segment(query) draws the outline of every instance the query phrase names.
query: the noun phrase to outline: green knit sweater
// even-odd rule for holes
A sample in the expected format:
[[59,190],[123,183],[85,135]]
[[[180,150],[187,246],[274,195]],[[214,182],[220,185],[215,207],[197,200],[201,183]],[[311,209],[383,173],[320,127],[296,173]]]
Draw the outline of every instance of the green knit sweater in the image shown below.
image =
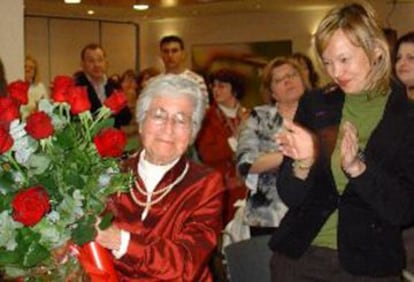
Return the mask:
[[[359,94],[345,95],[345,99],[342,111],[342,118],[340,124],[340,129],[334,150],[331,159],[331,168],[338,191],[341,195],[347,184],[348,180],[341,168],[340,161],[340,145],[343,133],[341,129],[344,122],[348,121],[355,125],[358,131],[359,146],[361,150],[364,150],[370,136],[373,131],[383,116],[385,105],[389,95],[371,95],[372,93],[366,91]],[[337,235],[338,211],[336,210],[327,220],[312,244],[313,245],[337,249]]]

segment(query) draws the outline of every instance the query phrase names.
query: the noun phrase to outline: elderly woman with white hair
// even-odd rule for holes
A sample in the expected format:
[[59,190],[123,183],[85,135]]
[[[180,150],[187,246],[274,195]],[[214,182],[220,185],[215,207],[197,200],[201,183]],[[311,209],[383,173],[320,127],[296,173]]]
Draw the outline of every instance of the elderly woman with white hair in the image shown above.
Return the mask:
[[208,269],[209,258],[217,244],[217,237],[222,227],[221,218],[224,188],[220,173],[193,162],[185,156],[189,146],[194,140],[199,130],[205,111],[204,99],[197,84],[177,75],[170,74],[157,77],[150,82],[139,96],[136,115],[143,149],[126,161],[126,167],[133,171],[135,181],[128,193],[115,195],[109,199],[108,209],[114,213],[114,220],[108,229],[98,231],[96,241],[113,252],[116,271],[121,281],[212,281],[212,277]]

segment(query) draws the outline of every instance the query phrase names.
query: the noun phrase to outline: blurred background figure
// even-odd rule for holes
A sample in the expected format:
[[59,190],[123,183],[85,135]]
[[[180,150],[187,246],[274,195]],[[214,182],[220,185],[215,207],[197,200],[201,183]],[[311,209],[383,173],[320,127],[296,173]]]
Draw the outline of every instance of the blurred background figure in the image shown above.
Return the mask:
[[0,60],[0,97],[7,96],[7,82],[4,65],[1,59]]
[[[101,107],[106,98],[110,96],[119,86],[107,78],[107,64],[106,55],[103,47],[95,43],[88,44],[82,49],[80,54],[82,71],[75,73],[74,77],[76,86],[85,86],[88,92],[88,96],[91,103],[91,112],[93,113]],[[120,127],[129,123],[132,117],[132,115],[128,107],[126,105],[119,113],[114,116],[115,120],[115,127],[120,128]]]
[[159,45],[162,60],[164,64],[165,69],[165,73],[170,73],[177,74],[188,79],[190,79],[198,83],[200,88],[207,103],[207,108],[209,100],[207,87],[203,77],[191,70],[186,67],[185,62],[186,55],[185,51],[184,42],[182,38],[178,36],[174,35],[168,35],[161,38]]
[[149,67],[140,71],[140,72],[137,77],[137,82],[138,88],[137,90],[138,94],[141,92],[146,85],[150,79],[160,74],[161,72],[160,70],[154,67]]
[[221,69],[211,74],[209,79],[213,98],[212,105],[208,110],[201,130],[196,141],[196,148],[199,156],[202,162],[216,169],[222,173],[226,185],[225,204],[223,215],[225,225],[233,217],[235,209],[233,206],[236,200],[244,198],[246,193],[246,189],[236,172],[235,163],[235,154],[240,126],[249,114],[249,110],[244,107],[239,103],[245,92],[244,78],[238,73],[229,69]]
[[244,179],[249,192],[245,209],[245,221],[250,227],[251,236],[265,235],[272,234],[287,211],[287,207],[282,202],[275,188],[280,164],[282,163],[283,156],[273,138],[274,134],[281,130],[284,119],[293,120],[297,109],[299,100],[306,90],[307,82],[303,75],[301,67],[295,59],[281,57],[274,59],[267,64],[263,72],[262,83],[262,90],[264,97],[269,103],[254,108],[249,118],[242,128],[239,138],[237,153],[237,165],[239,173]]
[[134,118],[135,113],[137,97],[137,91],[138,87],[136,73],[133,69],[127,69],[121,76],[119,82],[120,89],[123,91],[127,98],[127,105],[133,117],[128,124],[121,127],[124,132],[126,133],[128,141],[128,150],[135,150],[139,147],[140,141],[139,143],[138,126],[135,117]]
[[[395,73],[399,80],[404,84],[410,103],[409,103],[413,111],[414,101],[414,32],[410,32],[398,38],[395,48]],[[414,221],[412,224],[408,225],[403,232],[403,236],[407,257],[407,270],[414,275]]]
[[25,81],[30,84],[28,92],[28,102],[26,105],[22,105],[21,109],[22,117],[24,118],[36,110],[38,101],[43,98],[49,98],[49,94],[45,86],[40,80],[40,75],[39,66],[37,60],[32,57],[28,55],[25,59],[24,69],[25,73]]
[[319,79],[320,79],[319,75],[316,70],[312,61],[308,56],[302,53],[298,52],[297,52],[292,55],[293,58],[297,60],[301,67],[305,75],[305,77],[308,81],[308,83],[312,89],[318,88],[320,86],[319,83]]
[[120,74],[115,73],[113,74],[109,77],[109,81],[114,85],[115,85],[116,88],[121,88],[121,84],[120,86],[122,76],[118,75]]
[[403,83],[406,88],[407,94],[410,100],[414,101],[414,32],[409,32],[399,38],[395,46],[395,73],[399,80]]

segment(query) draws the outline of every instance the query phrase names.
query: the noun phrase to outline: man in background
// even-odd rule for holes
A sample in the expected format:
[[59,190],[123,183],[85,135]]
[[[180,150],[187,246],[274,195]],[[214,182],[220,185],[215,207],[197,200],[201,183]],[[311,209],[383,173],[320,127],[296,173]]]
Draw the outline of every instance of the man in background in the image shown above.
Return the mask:
[[183,39],[175,35],[169,35],[163,37],[160,41],[159,45],[160,49],[161,57],[164,64],[165,69],[165,73],[179,74],[179,75],[192,80],[199,84],[201,90],[206,100],[207,104],[209,100],[207,87],[204,80],[201,76],[194,72],[188,69],[185,65],[185,55],[184,44]]
[[[82,71],[76,73],[74,78],[76,86],[86,86],[90,102],[91,102],[91,112],[93,113],[101,107],[106,98],[110,96],[117,87],[106,75],[107,67],[106,55],[104,49],[99,44],[91,43],[84,47],[81,52],[81,65]],[[118,114],[114,116],[115,120],[114,126],[118,128],[129,123],[132,117],[132,115],[128,107],[124,107]]]

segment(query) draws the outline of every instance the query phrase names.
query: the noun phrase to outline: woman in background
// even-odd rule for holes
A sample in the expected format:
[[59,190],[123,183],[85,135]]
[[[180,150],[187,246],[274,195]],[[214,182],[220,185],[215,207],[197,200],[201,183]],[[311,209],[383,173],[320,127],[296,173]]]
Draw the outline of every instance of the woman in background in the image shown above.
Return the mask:
[[28,92],[28,102],[26,105],[22,105],[21,110],[22,116],[23,118],[27,116],[36,110],[38,101],[44,98],[50,98],[47,90],[42,82],[40,82],[39,66],[37,60],[30,56],[26,56],[24,68],[25,72],[25,81],[30,84]]
[[269,103],[254,108],[249,118],[242,128],[239,138],[237,153],[237,165],[239,173],[244,179],[249,191],[245,213],[246,222],[250,227],[251,236],[272,234],[286,212],[286,207],[281,201],[275,188],[279,167],[284,156],[279,152],[278,147],[273,138],[274,134],[282,129],[282,124],[284,119],[292,120],[295,115],[300,97],[304,94],[308,85],[300,67],[296,60],[290,58],[280,57],[273,60],[267,64],[263,72],[262,85],[262,92]]
[[[398,38],[395,48],[395,73],[398,78],[405,86],[407,95],[409,99],[410,106],[412,107],[412,114],[414,114],[414,45],[414,32],[410,32]],[[410,273],[414,274],[414,222],[413,222],[407,226],[403,232],[403,236],[407,257],[407,269]]]
[[278,133],[275,138],[285,158],[280,170],[277,188],[282,200],[290,209],[273,235],[269,244],[274,253],[271,262],[272,281],[383,281],[401,281],[401,273],[406,264],[400,228],[414,220],[414,119],[410,116],[404,89],[399,85],[391,83],[392,66],[388,44],[372,7],[366,2],[356,2],[341,5],[330,10],[320,23],[315,33],[314,43],[317,54],[330,78],[338,85],[339,89],[331,93],[302,96],[295,120],[310,130],[288,121],[284,121],[284,130]]
[[240,126],[244,120],[248,117],[249,111],[239,103],[245,92],[245,86],[243,76],[237,72],[230,69],[223,68],[213,72],[210,76],[210,84],[212,91],[213,103],[208,110],[201,130],[196,141],[196,146],[198,154],[202,162],[216,169],[222,173],[226,186],[225,210],[223,216],[225,225],[233,218],[235,210],[234,204],[237,200],[245,197],[246,191],[245,187],[238,177],[235,167],[235,154]]

